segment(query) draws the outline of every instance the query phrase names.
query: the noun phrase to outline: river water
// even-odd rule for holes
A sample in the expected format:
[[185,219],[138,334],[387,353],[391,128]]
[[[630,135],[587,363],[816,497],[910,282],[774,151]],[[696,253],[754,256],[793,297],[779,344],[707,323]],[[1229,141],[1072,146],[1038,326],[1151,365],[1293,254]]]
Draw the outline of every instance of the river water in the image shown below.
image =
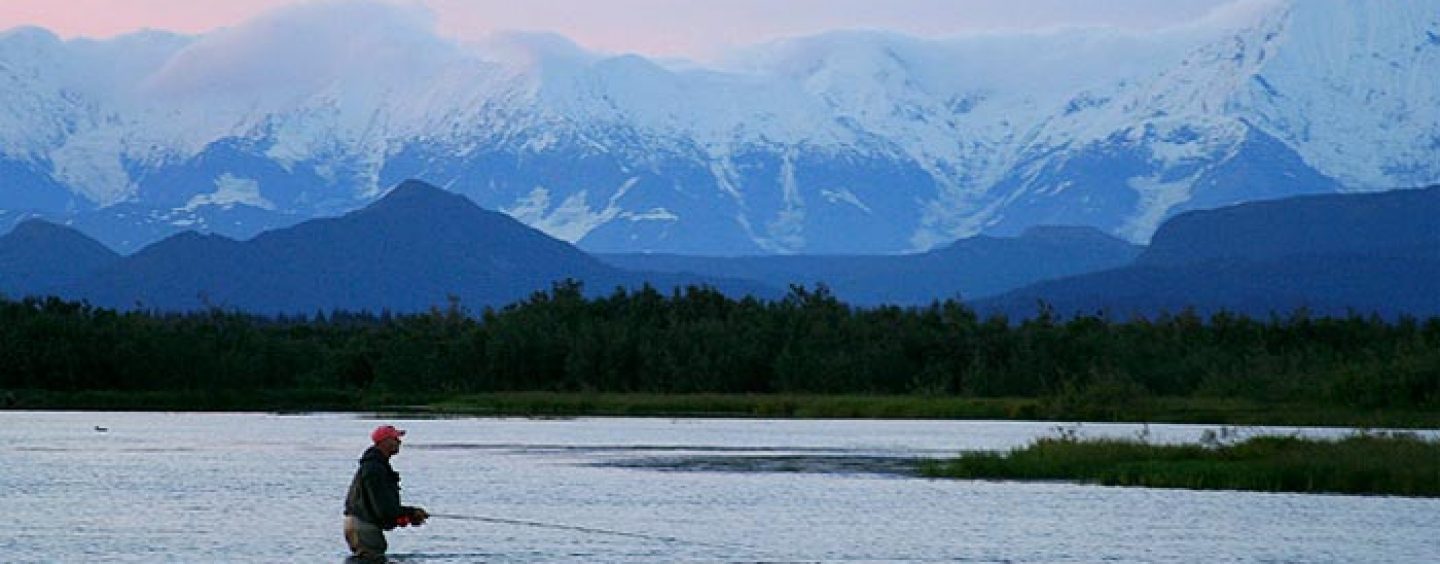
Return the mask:
[[[1054,423],[998,422],[580,418],[547,420],[512,418],[409,419],[350,414],[289,415],[0,411],[0,489],[6,522],[0,533],[0,562],[341,562],[346,554],[340,528],[344,492],[373,426],[386,421],[410,430],[402,451],[392,462],[403,477],[404,501],[450,517],[388,534],[393,560],[407,562],[1428,562],[1440,555],[1440,499],[1114,488],[1073,484],[934,480],[914,477],[909,470],[914,459],[951,456],[962,450],[1007,449],[1056,432]],[[1070,429],[1083,437],[1145,434],[1154,442],[1198,441],[1205,426],[1085,425]],[[1248,429],[1252,432],[1336,435],[1333,429]]]

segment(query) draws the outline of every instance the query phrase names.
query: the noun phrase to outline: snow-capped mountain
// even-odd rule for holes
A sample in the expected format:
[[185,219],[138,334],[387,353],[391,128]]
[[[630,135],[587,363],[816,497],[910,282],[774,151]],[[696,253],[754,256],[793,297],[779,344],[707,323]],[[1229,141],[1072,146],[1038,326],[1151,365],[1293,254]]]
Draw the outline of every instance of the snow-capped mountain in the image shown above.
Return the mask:
[[1092,28],[927,40],[876,32],[839,32],[754,46],[721,63],[680,65],[586,51],[557,36],[511,33],[477,45],[441,39],[423,14],[389,4],[358,2],[306,4],[196,38],[149,31],[105,41],[60,40],[44,30],[25,28],[0,33],[0,223],[37,215],[69,222],[117,249],[130,251],[180,229],[199,229],[236,237],[362,207],[405,178],[425,179],[591,251],[655,251],[705,254],[898,252],[929,249],[979,232],[1011,236],[1039,224],[1090,225],[1139,243],[1147,240],[1162,220],[1182,211],[1304,193],[1367,191],[1440,183],[1440,2],[1433,0],[1240,0],[1191,25],[1142,34]]

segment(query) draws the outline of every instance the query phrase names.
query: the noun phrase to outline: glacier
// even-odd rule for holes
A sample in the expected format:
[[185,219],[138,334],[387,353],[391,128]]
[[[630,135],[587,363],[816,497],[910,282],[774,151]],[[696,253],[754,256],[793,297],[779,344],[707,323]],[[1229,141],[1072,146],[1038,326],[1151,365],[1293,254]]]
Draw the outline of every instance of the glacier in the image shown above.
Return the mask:
[[1307,193],[1374,191],[1440,182],[1440,1],[1239,0],[1191,24],[1144,33],[1096,27],[928,38],[873,31],[840,31],[749,46],[713,63],[675,62],[588,51],[557,35],[508,32],[474,44],[445,39],[415,10],[377,2],[308,4],[196,37],[149,30],[108,40],[61,40],[44,29],[18,28],[0,33],[0,227],[35,215],[70,224],[125,253],[181,230],[199,230],[241,239],[312,217],[334,216],[366,205],[406,178],[422,178],[590,251],[710,254],[887,253],[923,251],[975,234],[1015,235],[1036,224],[1088,225],[1142,244],[1165,219],[1183,211]]

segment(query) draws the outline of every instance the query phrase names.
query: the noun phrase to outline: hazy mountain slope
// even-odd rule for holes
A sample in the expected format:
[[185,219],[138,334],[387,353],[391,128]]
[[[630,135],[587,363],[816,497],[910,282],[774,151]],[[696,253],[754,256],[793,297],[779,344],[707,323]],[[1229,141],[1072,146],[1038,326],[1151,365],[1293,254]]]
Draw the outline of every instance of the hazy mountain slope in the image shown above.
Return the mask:
[[1166,222],[1137,262],[1146,266],[1217,260],[1264,260],[1300,255],[1343,255],[1427,258],[1440,260],[1440,185],[1424,189],[1402,190],[1369,195],[1335,195],[1285,199],[1182,214]]
[[996,294],[1042,280],[1118,267],[1130,263],[1140,252],[1140,248],[1088,228],[1034,228],[1018,238],[999,238],[984,236],[963,239],[945,247],[919,254],[882,256],[838,255],[711,257],[644,254],[609,254],[598,257],[612,265],[639,270],[698,274],[760,281],[774,287],[826,285],[841,299],[856,305],[922,305],[951,298],[975,299]]
[[1185,214],[1162,225],[1152,246],[1132,266],[1040,283],[976,303],[977,309],[1017,316],[1032,316],[1042,300],[1063,315],[1103,311],[1120,318],[1193,308],[1205,314],[1224,310],[1260,316],[1287,315],[1302,307],[1315,314],[1334,315],[1378,313],[1387,317],[1440,315],[1440,230],[1435,219],[1440,216],[1440,187],[1357,195],[1300,197]]

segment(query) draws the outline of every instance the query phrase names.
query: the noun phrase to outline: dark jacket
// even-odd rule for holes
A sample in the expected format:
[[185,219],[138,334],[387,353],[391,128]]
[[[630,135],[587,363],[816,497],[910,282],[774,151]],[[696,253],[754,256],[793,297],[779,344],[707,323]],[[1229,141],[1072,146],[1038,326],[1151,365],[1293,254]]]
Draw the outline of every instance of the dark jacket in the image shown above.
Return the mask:
[[378,526],[385,530],[390,530],[397,526],[397,521],[400,516],[410,514],[413,510],[400,504],[400,475],[391,468],[388,457],[377,448],[372,446],[364,452],[359,461],[359,467],[350,485],[345,504],[344,515],[352,515],[361,520]]

